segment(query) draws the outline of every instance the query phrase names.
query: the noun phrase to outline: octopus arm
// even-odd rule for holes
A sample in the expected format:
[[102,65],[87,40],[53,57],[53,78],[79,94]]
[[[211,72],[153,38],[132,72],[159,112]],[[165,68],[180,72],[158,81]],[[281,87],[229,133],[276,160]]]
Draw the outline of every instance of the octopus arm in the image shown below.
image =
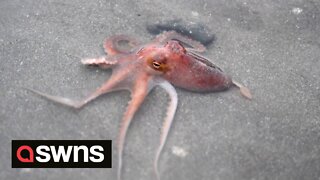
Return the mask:
[[101,95],[105,93],[106,93],[117,90],[118,89],[114,88],[116,84],[115,83],[113,80],[109,80],[99,88],[84,99],[79,101],[64,97],[56,96],[41,92],[40,91],[29,88],[24,88],[38,95],[54,102],[78,109],[81,108],[89,102]]
[[118,166],[117,179],[119,180],[121,179],[122,159],[123,149],[128,128],[131,122],[134,115],[144,100],[148,93],[150,88],[149,85],[153,83],[149,82],[153,80],[150,77],[146,75],[141,75],[136,81],[136,82],[131,90],[131,100],[129,103],[126,111],[121,122],[119,135],[117,144],[118,150]]
[[[129,54],[133,48],[139,45],[140,43],[135,39],[131,37],[124,35],[115,35],[106,39],[103,46],[106,53],[110,55],[123,54]],[[121,42],[125,42],[123,43],[127,46],[125,47],[121,47]]]
[[121,71],[113,72],[113,73],[110,79],[106,81],[106,82],[93,92],[90,94],[85,98],[79,101],[70,99],[65,97],[55,96],[45,93],[29,88],[24,88],[34,93],[52,101],[61,104],[78,109],[81,108],[89,102],[93,100],[99,96],[106,93],[123,89],[129,89],[125,86],[121,85],[121,83],[128,75],[132,67],[128,67],[129,71]]
[[81,62],[82,64],[92,66],[98,66],[103,69],[107,69],[112,67],[118,64],[118,60],[121,58],[123,58],[123,56],[117,55],[113,56],[104,56],[96,58],[90,58],[82,59]]
[[158,164],[159,158],[160,156],[167,139],[168,134],[172,124],[177,107],[178,101],[178,97],[175,89],[169,82],[165,81],[164,81],[159,84],[160,88],[161,87],[168,93],[170,97],[170,101],[167,112],[162,128],[160,138],[160,143],[158,149],[157,149],[155,158],[154,163],[154,171],[158,180],[160,180],[160,177],[158,169]]

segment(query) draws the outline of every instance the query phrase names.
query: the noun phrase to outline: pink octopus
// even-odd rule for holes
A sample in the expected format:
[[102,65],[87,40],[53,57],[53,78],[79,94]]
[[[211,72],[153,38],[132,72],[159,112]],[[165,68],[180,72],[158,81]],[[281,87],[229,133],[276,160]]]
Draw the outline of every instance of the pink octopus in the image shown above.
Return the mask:
[[[66,98],[49,95],[35,90],[30,90],[46,98],[59,103],[76,108],[81,108],[90,101],[103,94],[113,91],[121,90],[125,89],[130,91],[132,100],[130,102],[122,120],[117,144],[118,150],[118,169],[117,174],[118,180],[121,180],[122,157],[124,144],[127,130],[134,115],[150,91],[157,85],[163,88],[169,95],[171,99],[163,125],[160,137],[160,144],[157,150],[154,162],[154,171],[158,180],[160,179],[158,168],[158,161],[161,153],[166,141],[176,110],[178,101],[177,94],[173,85],[188,90],[199,92],[212,92],[225,90],[233,86],[240,88],[241,94],[249,99],[252,98],[250,91],[242,85],[234,81],[219,68],[204,57],[196,52],[204,52],[206,48],[198,42],[172,31],[159,34],[151,43],[144,45],[140,45],[136,40],[124,35],[113,36],[107,39],[104,44],[104,48],[107,55],[102,57],[82,60],[82,63],[86,65],[96,65],[104,69],[112,68],[113,72],[111,78],[95,91],[82,101],[76,101]],[[126,42],[129,46],[126,48],[120,46],[121,42]]]

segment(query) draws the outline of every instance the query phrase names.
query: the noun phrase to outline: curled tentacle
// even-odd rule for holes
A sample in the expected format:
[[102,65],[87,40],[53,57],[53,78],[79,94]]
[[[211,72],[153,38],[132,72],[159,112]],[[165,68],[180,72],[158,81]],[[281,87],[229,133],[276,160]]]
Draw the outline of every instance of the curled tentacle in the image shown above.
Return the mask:
[[103,45],[104,48],[106,53],[110,55],[121,54],[129,54],[133,48],[139,45],[140,43],[135,39],[131,37],[124,35],[115,35],[106,39]]

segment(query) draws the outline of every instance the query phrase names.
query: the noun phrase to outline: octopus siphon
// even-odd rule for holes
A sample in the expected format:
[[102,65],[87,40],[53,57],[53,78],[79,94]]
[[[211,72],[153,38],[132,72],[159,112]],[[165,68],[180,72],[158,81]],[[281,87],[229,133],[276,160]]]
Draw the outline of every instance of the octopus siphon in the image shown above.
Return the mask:
[[125,35],[116,35],[106,39],[103,45],[105,51],[107,55],[97,58],[83,59],[81,62],[85,65],[93,65],[105,69],[112,68],[112,77],[86,98],[80,101],[75,101],[68,98],[54,96],[31,89],[29,90],[52,101],[79,109],[92,100],[101,95],[112,91],[123,90],[129,90],[131,93],[131,99],[122,119],[117,143],[118,157],[117,179],[121,180],[122,157],[126,134],[134,115],[148,94],[155,86],[159,86],[167,92],[170,98],[170,101],[165,119],[161,130],[160,143],[155,155],[154,164],[154,170],[156,178],[160,180],[160,175],[158,169],[158,163],[160,155],[163,149],[177,108],[178,98],[174,86],[188,90],[198,92],[214,92],[226,90],[233,86],[239,88],[242,95],[250,100],[252,97],[250,90],[234,80],[206,58],[199,54],[206,50],[205,46],[198,42],[173,31],[169,31],[161,33],[150,43],[142,45],[135,39]]

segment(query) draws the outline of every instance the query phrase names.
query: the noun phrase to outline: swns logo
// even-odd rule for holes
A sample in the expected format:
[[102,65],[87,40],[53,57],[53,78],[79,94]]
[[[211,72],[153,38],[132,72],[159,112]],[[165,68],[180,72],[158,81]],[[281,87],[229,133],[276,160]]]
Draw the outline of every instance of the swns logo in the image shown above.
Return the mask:
[[12,168],[112,168],[112,140],[12,140]]

